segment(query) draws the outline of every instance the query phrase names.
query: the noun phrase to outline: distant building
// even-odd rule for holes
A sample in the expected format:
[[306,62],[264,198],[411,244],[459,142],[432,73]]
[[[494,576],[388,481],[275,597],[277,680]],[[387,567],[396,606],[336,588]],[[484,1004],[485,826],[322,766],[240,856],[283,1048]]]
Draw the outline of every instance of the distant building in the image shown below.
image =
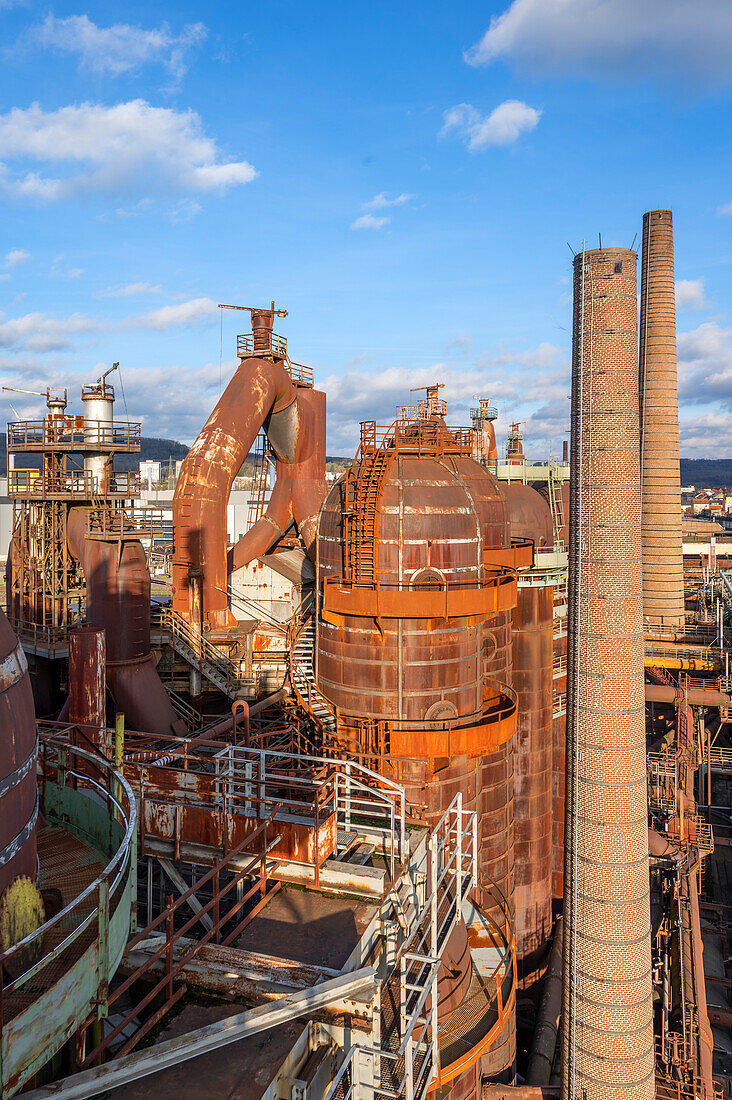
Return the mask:
[[140,462],[139,466],[141,482],[150,490],[161,481],[161,461],[145,460]]

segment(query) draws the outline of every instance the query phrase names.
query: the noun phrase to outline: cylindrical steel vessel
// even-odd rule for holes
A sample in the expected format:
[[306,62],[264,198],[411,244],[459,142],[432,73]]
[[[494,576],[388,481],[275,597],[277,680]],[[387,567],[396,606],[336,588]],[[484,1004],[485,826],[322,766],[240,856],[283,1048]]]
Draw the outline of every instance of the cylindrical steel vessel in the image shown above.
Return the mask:
[[[114,388],[103,379],[98,383],[82,387],[82,398],[84,413],[84,431],[85,441],[91,446],[100,444],[109,445],[113,442]],[[104,492],[106,488],[105,483],[105,466],[109,457],[109,451],[87,452],[84,457],[84,468],[93,480],[93,492]]]
[[[512,684],[518,695],[518,712],[514,759],[515,885],[515,927],[519,986],[529,991],[543,973],[551,936],[552,798],[553,587],[538,571],[525,573],[519,578],[518,601],[513,613],[512,638]],[[553,546],[553,527],[551,511],[545,499],[530,486],[510,482],[504,489],[508,500],[512,537],[533,539],[536,550],[545,551]]]
[[646,779],[640,514],[640,469],[638,436],[636,254],[622,248],[579,253],[575,259],[572,388],[572,490],[570,511],[569,634],[563,981],[562,1097],[566,1100],[651,1100],[655,1092]]
[[[68,721],[81,726],[84,737],[98,747],[103,747],[103,732],[106,726],[106,632],[104,628],[89,626],[81,626],[69,631],[69,694]],[[82,747],[90,748],[82,742]]]
[[641,432],[642,496],[643,607],[646,626],[682,629],[685,625],[681,518],[674,262],[672,213],[667,210],[654,210],[644,214],[643,225],[639,368]]
[[2,733],[2,761],[0,765],[0,895],[20,875],[28,876],[33,882],[36,878],[36,827],[38,812],[36,774],[37,742],[35,716],[31,685],[25,655],[3,611],[0,608],[0,729]]
[[[316,650],[316,672],[319,689],[339,710],[340,728],[353,728],[352,741],[340,749],[370,757],[371,763],[404,782],[413,815],[429,822],[439,819],[459,791],[465,808],[478,811],[481,878],[485,911],[503,919],[502,898],[512,905],[512,758],[510,743],[515,725],[515,701],[509,687],[509,610],[480,611],[479,604],[490,584],[489,549],[511,553],[505,501],[496,480],[470,456],[470,439],[462,453],[439,418],[422,425],[396,426],[403,444],[369,451],[333,489],[321,509],[318,543],[318,586],[321,603]],[[514,1067],[515,1033],[512,1016],[492,1048],[480,1061],[482,1073],[495,1076]],[[347,598],[363,602],[360,614],[332,614],[328,590],[348,575]],[[440,731],[453,725],[465,733],[461,751],[434,750],[435,738],[451,739]],[[401,731],[400,750],[392,743],[364,742],[369,721],[374,730]],[[450,596],[469,591],[469,603],[460,614],[450,614]],[[405,614],[396,617],[379,611],[389,600],[404,599]],[[425,612],[438,595],[445,613]],[[489,717],[502,698],[506,717]],[[499,895],[489,889],[488,879],[498,879]],[[493,702],[486,706],[486,683]],[[414,446],[410,452],[409,431],[414,433]],[[491,723],[499,733],[491,740]],[[358,524],[354,537],[348,524]]]

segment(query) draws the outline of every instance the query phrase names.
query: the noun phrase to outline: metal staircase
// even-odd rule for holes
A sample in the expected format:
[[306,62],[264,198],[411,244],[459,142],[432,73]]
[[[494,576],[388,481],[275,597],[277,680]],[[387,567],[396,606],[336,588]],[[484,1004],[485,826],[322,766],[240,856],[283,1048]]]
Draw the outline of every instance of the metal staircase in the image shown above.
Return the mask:
[[332,732],[337,728],[334,708],[318,689],[316,682],[313,663],[315,639],[315,620],[313,614],[313,593],[303,600],[293,619],[291,630],[287,662],[291,685],[297,702],[312,718],[316,725],[325,731]]
[[393,449],[387,448],[384,438],[377,440],[376,422],[366,422],[361,424],[361,441],[355,460],[346,473],[344,519],[344,572],[346,581],[356,585],[373,586],[375,582],[376,554],[376,525],[377,507],[385,475],[394,453]]
[[161,616],[162,625],[168,629],[171,647],[191,666],[198,669],[212,684],[232,699],[245,687],[254,687],[254,679],[241,676],[239,663],[233,661],[202,634],[197,631],[181,616],[171,609],[164,609]]

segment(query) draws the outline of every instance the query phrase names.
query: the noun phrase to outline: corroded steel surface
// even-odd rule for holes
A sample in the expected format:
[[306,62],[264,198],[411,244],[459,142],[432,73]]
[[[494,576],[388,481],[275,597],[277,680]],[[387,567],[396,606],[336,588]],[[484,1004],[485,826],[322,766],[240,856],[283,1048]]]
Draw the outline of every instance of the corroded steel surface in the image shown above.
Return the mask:
[[32,826],[13,854],[8,849],[23,832],[27,824],[33,822],[36,805],[36,783],[35,770],[36,734],[33,698],[25,656],[5,615],[0,608],[0,723],[2,754],[0,761],[0,851],[8,856],[0,868],[0,893],[20,874],[36,880],[36,828]]
[[653,210],[643,215],[643,259],[640,293],[640,349],[639,358],[642,488],[643,609],[647,626],[685,627],[684,609],[680,482],[674,266],[672,214],[667,210]]
[[[103,628],[87,626],[73,628],[69,633],[69,721],[90,727],[99,732],[106,724],[106,634]],[[94,739],[91,730],[89,735]]]
[[87,509],[77,508],[69,512],[67,526],[68,548],[81,564],[85,574],[87,590],[87,622],[91,626],[105,631],[107,684],[117,706],[125,714],[127,727],[151,733],[164,734],[180,730],[179,720],[153,664],[150,645],[150,577],[142,544],[136,541],[125,541],[120,548],[117,544],[86,539]]
[[[548,951],[551,930],[552,799],[553,587],[520,587],[517,606],[513,613],[513,686],[517,693],[519,706],[515,744],[514,804],[516,885],[515,890],[515,928],[519,982],[521,988],[530,989],[542,973]],[[539,549],[553,545],[552,517],[548,504],[541,495],[528,485],[507,484],[505,491],[509,504],[512,536],[533,537]]]
[[654,1094],[654,1055],[650,928],[640,515],[640,462],[638,432],[636,254],[628,249],[584,251],[575,257],[572,392],[572,489],[570,515],[567,777],[564,914],[562,1096],[570,1098],[586,1095],[589,1100],[651,1100]]
[[191,570],[200,570],[203,577],[203,609],[213,626],[228,626],[226,546],[227,542],[226,509],[231,485],[267,416],[284,412],[295,403],[295,389],[280,360],[248,359],[242,361],[183,462],[176,484],[173,505],[173,609],[187,618],[189,614],[189,576]]
[[[173,508],[174,545],[173,564],[173,610],[189,618],[188,581],[192,572],[201,572],[203,618],[214,627],[233,626],[227,604],[227,573],[268,551],[294,521],[308,551],[314,542],[318,510],[325,494],[325,395],[309,388],[294,386],[280,358],[242,358],[241,363],[183,463],[175,489]],[[226,557],[226,507],[232,483],[263,425],[277,459],[277,481],[267,510]],[[255,347],[262,343],[264,336],[255,334]]]
[[[511,549],[506,502],[495,479],[467,453],[461,437],[452,440],[441,419],[414,427],[401,421],[393,442],[394,453],[379,457],[376,429],[370,447],[332,489],[321,510],[318,538],[318,582],[322,607],[329,583],[339,585],[345,593],[337,609],[331,601],[318,621],[316,676],[319,689],[339,710],[339,730],[348,729],[351,716],[386,730],[384,743],[365,743],[356,731],[348,751],[383,753],[381,769],[399,776],[415,816],[434,822],[458,792],[465,809],[478,811],[480,876],[498,879],[499,897],[482,897],[486,912],[502,913],[503,896],[512,905],[512,739],[515,728],[515,704],[510,687],[510,608],[515,602],[515,579],[508,577],[511,598],[481,606],[487,571],[511,569],[531,551]],[[468,1076],[475,1083],[478,1062],[487,1074],[511,1073],[516,1049],[512,1006],[487,1053],[475,1048]],[[449,589],[473,593],[465,604],[450,603]],[[356,519],[344,522],[344,510],[359,507]],[[462,967],[463,985],[469,971]]]
[[227,567],[229,573],[267,552],[279,535],[283,533],[295,522],[304,545],[313,559],[319,509],[327,492],[325,477],[325,394],[317,389],[296,387],[297,436],[293,462],[277,456],[275,484],[265,513],[229,552]]
[[[445,704],[445,716],[478,714],[482,707],[482,661],[480,657],[481,625],[435,616],[433,621],[415,617],[381,621],[379,631],[371,618],[345,616],[338,626],[320,621],[318,634],[317,675],[320,689],[338,708],[365,717],[421,720],[433,704]],[[393,463],[385,479],[378,517],[376,578],[380,585],[426,591],[431,599],[433,588],[448,583],[478,585],[482,578],[481,546],[509,544],[505,508],[496,481],[471,459],[463,457],[441,459],[403,455]],[[343,575],[342,482],[331,491],[321,511],[318,551],[320,582]]]

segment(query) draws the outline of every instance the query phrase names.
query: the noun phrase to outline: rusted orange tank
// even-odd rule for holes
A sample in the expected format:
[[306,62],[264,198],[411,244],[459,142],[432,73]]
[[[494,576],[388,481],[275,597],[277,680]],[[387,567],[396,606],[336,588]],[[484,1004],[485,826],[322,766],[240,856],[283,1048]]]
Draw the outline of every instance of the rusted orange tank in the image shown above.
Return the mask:
[[[550,944],[552,920],[552,767],[553,745],[552,713],[553,664],[553,588],[538,571],[523,574],[519,581],[517,605],[513,612],[512,684],[518,695],[519,706],[515,744],[514,788],[516,904],[515,925],[519,986],[530,990],[543,971]],[[552,549],[554,541],[552,515],[547,501],[532,487],[515,482],[504,487],[508,501],[512,536],[532,539],[537,550]]]
[[2,733],[2,758],[0,762],[0,894],[21,874],[36,881],[36,826],[38,814],[36,775],[37,740],[33,697],[25,655],[4,613],[0,609],[0,729]]
[[[338,708],[339,749],[365,757],[369,763],[404,783],[414,818],[435,822],[459,792],[467,809],[477,810],[479,826],[479,865],[486,911],[512,904],[511,745],[516,719],[516,700],[508,680],[510,664],[510,612],[516,601],[515,564],[531,547],[512,548],[505,500],[496,479],[472,458],[472,433],[448,429],[440,417],[398,423],[388,432],[363,424],[361,449],[345,477],[332,489],[321,510],[317,546],[318,586],[320,603],[316,655],[318,689]],[[481,1063],[481,1072],[495,1077],[513,1066],[515,1044],[512,1021]]]

